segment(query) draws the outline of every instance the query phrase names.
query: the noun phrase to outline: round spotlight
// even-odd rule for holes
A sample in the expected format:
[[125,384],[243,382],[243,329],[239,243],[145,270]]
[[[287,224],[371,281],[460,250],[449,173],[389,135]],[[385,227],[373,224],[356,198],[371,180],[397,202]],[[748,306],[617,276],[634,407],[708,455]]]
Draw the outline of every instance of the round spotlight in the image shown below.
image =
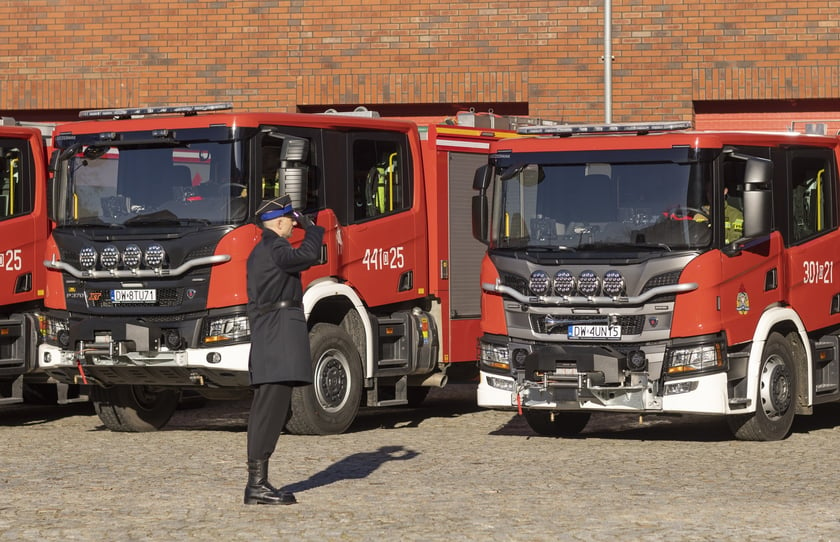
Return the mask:
[[92,269],[95,267],[97,259],[97,252],[93,247],[87,246],[82,248],[79,254],[80,264],[83,269],[88,270]]
[[524,349],[518,348],[513,351],[512,356],[512,360],[515,368],[520,369],[524,368],[525,363],[525,359],[529,353]]
[[578,291],[585,296],[597,296],[600,292],[600,280],[595,272],[588,270],[583,270],[578,277]]
[[632,371],[641,371],[645,369],[647,365],[647,360],[643,351],[636,350],[631,352],[627,355],[627,362],[628,368]]
[[68,330],[60,330],[57,335],[57,339],[60,346],[65,349],[69,347],[70,343],[70,336]]
[[182,340],[181,336],[177,330],[169,329],[164,332],[165,342],[167,347],[171,350],[175,350],[180,349],[182,344]]
[[576,282],[572,273],[567,270],[561,270],[554,274],[554,290],[556,295],[563,296],[569,296],[573,294],[575,290]]
[[142,260],[142,250],[135,244],[128,244],[123,251],[123,262],[127,268],[134,270],[138,269]]
[[621,274],[615,270],[610,270],[605,273],[603,280],[603,290],[606,295],[613,297],[622,296],[625,292],[625,282]]
[[116,269],[118,265],[120,257],[120,253],[116,246],[112,245],[107,245],[102,249],[102,253],[100,258],[102,266],[107,269]]
[[145,256],[145,262],[149,267],[158,268],[162,266],[165,258],[165,253],[163,247],[159,244],[152,244],[147,248]]
[[550,281],[546,272],[542,270],[535,270],[531,275],[529,285],[530,290],[536,295],[545,295],[549,290]]

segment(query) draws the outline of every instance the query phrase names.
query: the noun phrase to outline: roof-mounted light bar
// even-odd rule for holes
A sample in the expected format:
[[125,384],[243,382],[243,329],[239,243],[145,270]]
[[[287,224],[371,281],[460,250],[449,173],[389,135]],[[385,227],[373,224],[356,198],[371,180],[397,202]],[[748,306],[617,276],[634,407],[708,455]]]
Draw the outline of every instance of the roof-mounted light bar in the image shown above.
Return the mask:
[[87,110],[79,112],[79,119],[100,119],[104,118],[117,119],[126,119],[134,117],[153,115],[176,115],[181,114],[185,116],[191,116],[201,112],[208,112],[224,110],[229,110],[233,108],[233,103],[213,103],[209,104],[184,105],[180,106],[163,106],[139,108],[130,108]]
[[691,129],[692,125],[688,122],[675,122],[645,123],[611,124],[589,125],[580,124],[576,125],[546,125],[524,126],[516,130],[520,134],[570,136],[576,134],[601,134],[634,133],[640,135],[656,132],[674,131]]

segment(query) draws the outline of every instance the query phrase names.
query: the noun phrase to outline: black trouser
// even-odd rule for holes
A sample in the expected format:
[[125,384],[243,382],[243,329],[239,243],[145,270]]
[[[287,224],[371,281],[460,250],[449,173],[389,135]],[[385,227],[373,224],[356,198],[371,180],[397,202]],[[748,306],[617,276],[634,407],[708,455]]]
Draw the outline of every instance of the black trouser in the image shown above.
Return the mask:
[[249,461],[258,460],[266,460],[271,456],[275,449],[277,441],[286,422],[291,400],[292,386],[280,383],[268,383],[255,386],[253,399],[248,420],[247,435],[247,456]]

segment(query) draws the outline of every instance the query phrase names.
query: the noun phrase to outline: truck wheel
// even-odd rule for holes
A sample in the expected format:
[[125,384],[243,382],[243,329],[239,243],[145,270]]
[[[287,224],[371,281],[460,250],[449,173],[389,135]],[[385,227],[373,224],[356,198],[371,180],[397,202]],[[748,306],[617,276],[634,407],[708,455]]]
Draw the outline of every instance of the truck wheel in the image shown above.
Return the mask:
[[117,385],[107,388],[93,386],[91,393],[91,398],[96,412],[105,427],[112,431],[131,432],[145,432],[158,430],[167,423],[175,411],[180,397],[179,390],[173,389],[161,390],[139,385]]
[[339,327],[331,324],[319,323],[314,326],[310,332],[310,340],[313,369],[313,385],[295,388],[292,395],[291,408],[292,413],[285,430],[295,434],[340,434],[347,430],[358,414],[362,393],[362,369],[360,357],[351,339],[346,332]]
[[740,440],[771,441],[784,439],[790,431],[795,413],[796,371],[793,361],[793,353],[788,341],[779,333],[772,333],[765,344],[759,369],[758,396],[755,412],[748,415],[727,417],[727,422],[734,436]]
[[544,410],[528,409],[523,412],[527,422],[531,429],[540,435],[556,437],[573,436],[578,434],[584,429],[590,418],[590,413],[586,412],[555,412],[552,420],[552,411]]

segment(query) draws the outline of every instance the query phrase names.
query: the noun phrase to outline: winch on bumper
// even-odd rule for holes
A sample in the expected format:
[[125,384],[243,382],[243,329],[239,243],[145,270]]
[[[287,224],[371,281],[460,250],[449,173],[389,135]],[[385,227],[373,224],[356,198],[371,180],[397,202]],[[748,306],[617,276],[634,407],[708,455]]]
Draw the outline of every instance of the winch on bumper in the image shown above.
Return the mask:
[[[584,406],[590,404],[611,409],[661,410],[661,401],[647,373],[649,363],[646,354],[638,349],[625,355],[608,346],[597,347],[552,346],[538,349],[526,355],[515,372],[515,385],[525,406],[550,408],[564,405],[573,406]],[[657,365],[661,367],[661,354]]]
[[675,413],[720,414],[736,413],[729,404],[727,388],[730,376],[727,372],[724,336],[718,334],[701,337],[632,344],[610,345],[605,344],[551,345],[536,342],[497,340],[482,340],[480,344],[480,380],[477,392],[478,405],[485,408],[562,411],[630,411],[642,413]]

